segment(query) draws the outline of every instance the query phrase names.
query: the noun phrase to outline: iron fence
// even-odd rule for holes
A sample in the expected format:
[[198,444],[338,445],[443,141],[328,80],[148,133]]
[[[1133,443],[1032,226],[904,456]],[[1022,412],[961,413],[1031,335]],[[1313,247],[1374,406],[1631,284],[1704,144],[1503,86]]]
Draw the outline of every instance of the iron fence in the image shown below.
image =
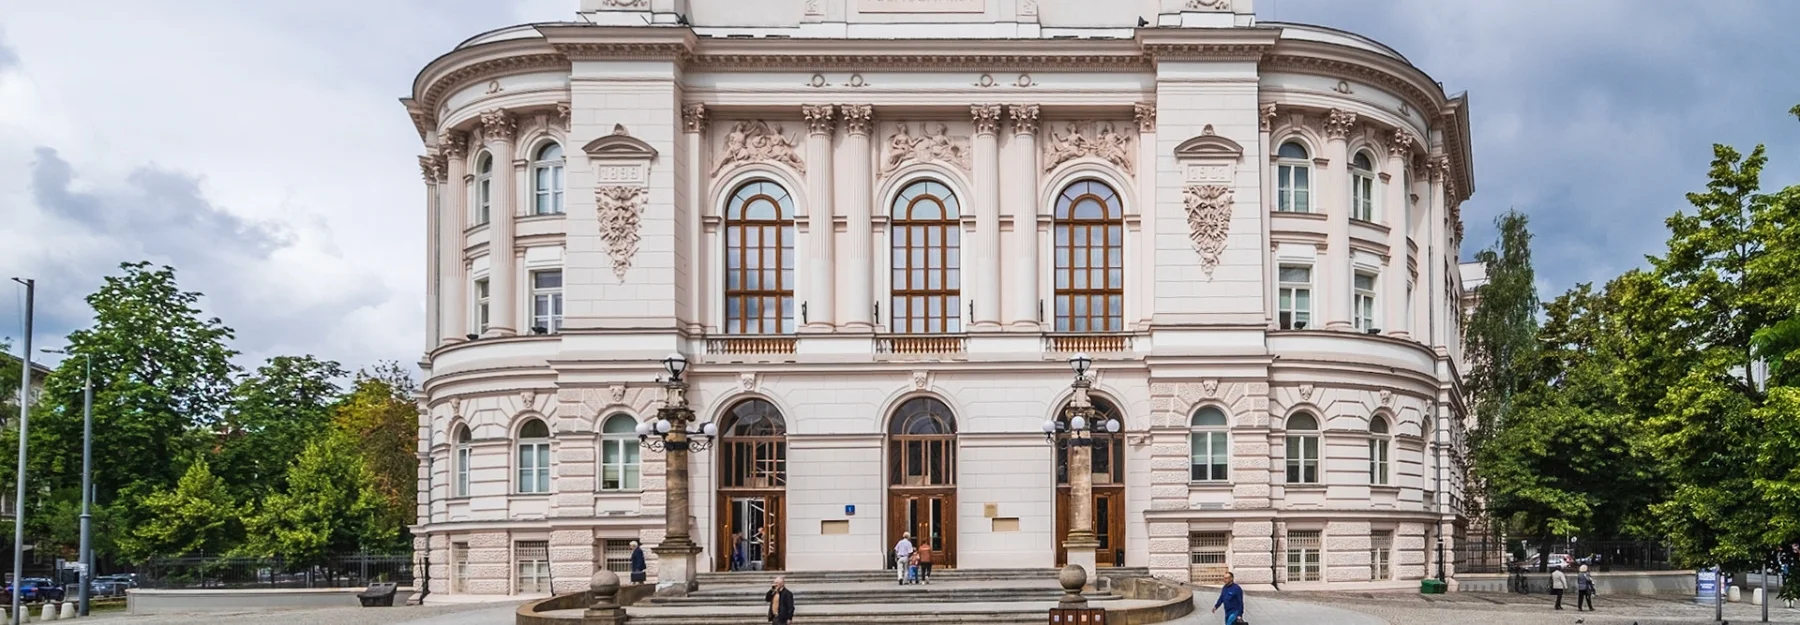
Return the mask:
[[164,589],[209,588],[338,588],[359,587],[378,582],[394,582],[407,587],[413,583],[412,555],[408,554],[349,554],[331,556],[318,565],[290,564],[278,558],[245,558],[202,556],[153,559],[139,568],[140,587]]

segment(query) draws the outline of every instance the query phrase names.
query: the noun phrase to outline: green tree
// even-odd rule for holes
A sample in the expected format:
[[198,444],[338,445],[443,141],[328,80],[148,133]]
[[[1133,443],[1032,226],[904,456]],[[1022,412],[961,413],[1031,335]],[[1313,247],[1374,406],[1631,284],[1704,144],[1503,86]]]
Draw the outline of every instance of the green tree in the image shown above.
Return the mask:
[[10,339],[0,338],[0,422],[11,423],[17,418],[19,410],[18,393],[20,387],[21,363],[15,358],[9,356],[12,346]]
[[1465,381],[1474,404],[1478,425],[1473,433],[1477,444],[1497,428],[1505,427],[1513,398],[1534,384],[1532,365],[1537,347],[1539,300],[1537,295],[1530,246],[1531,235],[1527,217],[1514,209],[1495,219],[1499,237],[1497,245],[1478,252],[1475,259],[1485,265],[1487,282],[1479,288],[1479,300],[1465,328],[1466,354],[1472,365]]
[[241,510],[222,481],[212,473],[204,458],[196,458],[188,467],[174,490],[158,490],[144,499],[142,507],[147,514],[145,520],[134,527],[127,537],[118,539],[122,554],[133,561],[143,561],[153,557],[179,556],[199,553],[220,554],[233,547],[242,537]]
[[382,498],[373,486],[374,476],[354,450],[354,444],[345,433],[333,432],[315,438],[304,450],[286,474],[286,490],[270,495],[248,522],[250,539],[238,550],[240,554],[264,557],[280,557],[292,565],[321,565],[329,555],[391,545],[396,539],[395,529],[380,521]]
[[[405,527],[415,521],[418,471],[417,447],[418,433],[418,410],[411,396],[413,391],[410,375],[396,363],[388,362],[360,372],[351,393],[339,404],[334,420],[334,427],[353,441],[354,452],[369,469],[373,488],[381,504],[379,520],[397,538],[404,539]],[[380,548],[389,549],[401,546],[384,544]]]
[[309,441],[329,429],[334,405],[342,391],[336,380],[347,374],[337,362],[317,359],[310,356],[276,356],[239,383],[232,393],[232,405],[226,412],[215,461],[223,474],[231,476],[233,491],[246,500],[258,500],[282,487],[289,464],[302,452]]

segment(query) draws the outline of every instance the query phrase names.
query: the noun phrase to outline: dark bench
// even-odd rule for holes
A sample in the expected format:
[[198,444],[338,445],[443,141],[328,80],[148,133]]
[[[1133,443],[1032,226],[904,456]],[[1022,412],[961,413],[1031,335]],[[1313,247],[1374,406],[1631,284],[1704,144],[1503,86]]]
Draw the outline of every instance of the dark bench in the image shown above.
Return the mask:
[[376,583],[370,585],[367,589],[357,595],[362,607],[392,607],[397,590],[397,583]]

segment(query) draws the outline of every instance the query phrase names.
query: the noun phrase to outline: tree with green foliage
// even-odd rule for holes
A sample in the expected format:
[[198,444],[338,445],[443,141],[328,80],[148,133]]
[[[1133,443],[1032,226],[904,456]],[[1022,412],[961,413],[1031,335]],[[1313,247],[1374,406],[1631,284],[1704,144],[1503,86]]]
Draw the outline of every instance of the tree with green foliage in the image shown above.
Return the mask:
[[[418,410],[412,397],[413,385],[409,374],[396,363],[388,362],[360,372],[351,393],[338,405],[333,426],[353,440],[354,452],[369,469],[373,480],[372,485],[381,503],[380,519],[384,527],[392,530],[394,536],[404,539],[405,528],[416,519],[418,461],[417,456]],[[400,545],[383,545],[383,548],[396,548]]]
[[364,548],[375,552],[396,542],[395,529],[381,522],[382,495],[373,487],[375,477],[354,450],[354,442],[344,432],[331,432],[313,439],[287,472],[285,489],[266,498],[261,507],[248,521],[249,539],[237,550],[240,555],[281,558],[290,565],[316,565],[324,563],[330,554],[355,552]]
[[335,405],[342,391],[336,380],[347,374],[337,362],[317,359],[309,356],[275,356],[253,374],[244,378],[232,392],[232,406],[226,411],[214,461],[223,474],[232,476],[232,487],[239,497],[249,501],[257,500],[281,488],[289,465],[312,439],[329,430]]
[[143,561],[153,557],[170,557],[197,554],[221,554],[241,539],[243,529],[241,521],[242,509],[237,505],[223,481],[213,474],[205,458],[197,458],[188,466],[174,490],[158,490],[144,499],[141,507],[148,513],[145,521],[133,527],[127,536],[117,539],[123,555],[133,561]]
[[1465,383],[1473,402],[1479,424],[1473,433],[1476,443],[1506,425],[1513,398],[1534,384],[1530,365],[1536,354],[1539,304],[1531,258],[1528,218],[1514,209],[1495,219],[1499,239],[1496,245],[1478,252],[1474,258],[1485,266],[1487,282],[1479,288],[1478,301],[1464,329],[1465,353],[1471,364]]

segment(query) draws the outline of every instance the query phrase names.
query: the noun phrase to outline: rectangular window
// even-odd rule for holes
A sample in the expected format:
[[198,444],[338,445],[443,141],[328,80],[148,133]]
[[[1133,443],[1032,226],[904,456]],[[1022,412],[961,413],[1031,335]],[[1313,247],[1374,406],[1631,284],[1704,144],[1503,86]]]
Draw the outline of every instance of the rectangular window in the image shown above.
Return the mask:
[[1319,437],[1315,435],[1291,435],[1286,437],[1286,482],[1292,484],[1318,484]]
[[553,333],[560,332],[563,313],[562,270],[536,271],[532,275],[533,330]]
[[1357,175],[1353,176],[1352,195],[1353,202],[1352,211],[1352,219],[1373,223],[1374,219],[1375,194],[1374,189],[1374,178],[1366,175]]
[[1278,166],[1278,211],[1303,213],[1310,212],[1310,200],[1309,196],[1310,186],[1310,167],[1303,165],[1285,163]]
[[547,541],[522,541],[515,544],[516,582],[517,594],[548,594],[552,592],[550,582],[550,564]]
[[1228,571],[1228,548],[1230,537],[1229,532],[1190,532],[1189,542],[1190,546],[1190,565],[1192,582],[1198,584],[1213,584],[1222,583],[1225,575]]
[[602,441],[602,473],[601,486],[602,490],[618,490],[631,491],[640,489],[640,458],[641,448],[637,439],[621,438],[607,438]]
[[484,278],[475,280],[474,287],[474,313],[473,317],[475,334],[483,334],[489,329],[490,315],[490,288],[488,279]]
[[1321,531],[1314,531],[1288,531],[1287,536],[1288,547],[1286,552],[1287,566],[1287,582],[1315,582],[1321,580]]
[[1387,485],[1389,481],[1389,469],[1390,441],[1385,438],[1374,438],[1369,441],[1369,464],[1370,484],[1375,485]]
[[1223,481],[1228,479],[1227,467],[1229,460],[1228,432],[1193,432],[1190,436],[1191,460],[1191,481]]
[[1370,564],[1371,579],[1375,581],[1383,581],[1391,579],[1391,562],[1393,547],[1393,532],[1389,530],[1376,530],[1371,537]]
[[1278,300],[1278,313],[1279,327],[1284,330],[1305,329],[1310,322],[1311,304],[1311,268],[1306,266],[1280,266],[1279,271]]
[[518,447],[518,491],[523,494],[546,494],[550,492],[550,447],[548,441],[521,443]]
[[486,177],[476,179],[476,199],[473,219],[476,226],[488,224],[490,220],[491,196],[491,179]]
[[602,549],[606,570],[619,574],[627,579],[631,569],[631,555],[633,550],[630,540],[622,539],[603,539]]
[[454,497],[469,497],[469,479],[471,455],[471,449],[465,445],[459,445],[455,450],[455,467],[456,475]]
[[451,586],[453,594],[465,593],[468,576],[469,554],[469,546],[467,542],[453,542],[451,546]]
[[1366,332],[1377,328],[1376,321],[1376,276],[1361,272],[1354,274],[1353,303],[1353,311],[1355,318],[1355,326],[1359,331]]

